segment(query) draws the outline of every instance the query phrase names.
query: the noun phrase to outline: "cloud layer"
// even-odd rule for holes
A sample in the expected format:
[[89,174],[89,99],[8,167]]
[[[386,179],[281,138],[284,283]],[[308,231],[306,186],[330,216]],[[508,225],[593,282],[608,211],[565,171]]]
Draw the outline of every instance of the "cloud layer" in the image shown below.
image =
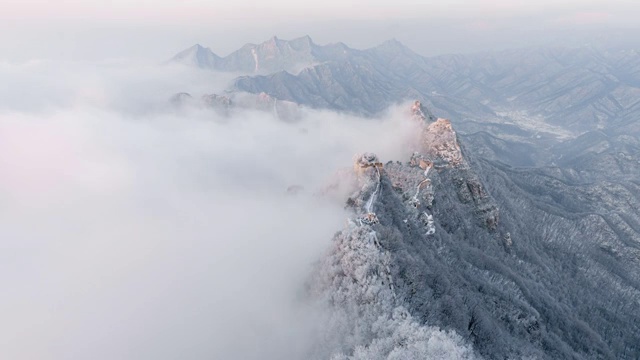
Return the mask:
[[[0,347],[5,358],[18,359],[228,359],[276,359],[299,358],[305,349],[312,314],[297,299],[313,261],[317,260],[345,219],[342,202],[317,196],[339,167],[349,167],[354,152],[377,151],[384,160],[405,157],[402,144],[412,132],[400,108],[391,110],[383,119],[367,120],[328,112],[308,111],[303,121],[287,125],[268,114],[247,110],[227,119],[201,108],[177,113],[166,104],[170,93],[187,90],[197,94],[218,91],[228,85],[226,76],[168,67],[147,67],[118,63],[97,65],[35,62],[0,65],[0,79],[5,85],[0,102],[0,283],[7,294],[0,299]],[[304,186],[304,191],[294,197],[285,190],[292,185]]]

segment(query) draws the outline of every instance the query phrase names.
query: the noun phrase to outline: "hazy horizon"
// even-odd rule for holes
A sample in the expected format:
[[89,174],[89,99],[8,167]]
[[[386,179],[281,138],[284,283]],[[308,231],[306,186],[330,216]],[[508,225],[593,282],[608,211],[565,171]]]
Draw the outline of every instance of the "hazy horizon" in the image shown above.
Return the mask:
[[273,36],[287,39],[308,35],[321,44],[342,41],[355,48],[367,48],[394,37],[421,54],[427,56],[542,45],[579,45],[592,41],[607,45],[638,45],[631,35],[623,39],[619,34],[639,31],[636,23],[640,10],[633,2],[620,0],[612,2],[590,1],[539,2],[532,4],[519,1],[483,1],[461,0],[440,4],[436,2],[394,1],[325,1],[320,4],[293,4],[283,1],[273,1],[266,4],[248,0],[233,3],[196,1],[182,2],[171,0],[156,2],[152,5],[139,1],[129,2],[119,1],[110,3],[61,1],[53,2],[34,1],[22,2],[10,0],[0,17],[0,61],[21,62],[37,59],[88,61],[122,59],[138,59],[146,61],[161,61],[198,42],[220,55],[226,55],[247,43],[260,43]]

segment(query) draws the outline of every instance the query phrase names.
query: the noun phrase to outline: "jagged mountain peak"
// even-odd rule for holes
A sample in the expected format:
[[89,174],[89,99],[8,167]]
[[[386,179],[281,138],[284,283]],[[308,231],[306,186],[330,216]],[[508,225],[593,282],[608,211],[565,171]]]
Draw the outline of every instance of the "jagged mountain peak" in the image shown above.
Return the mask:
[[[343,60],[351,54],[357,53],[343,43],[317,45],[309,35],[287,40],[274,36],[259,44],[247,43],[239,49],[226,56],[213,61],[206,62],[209,66],[201,66],[212,70],[241,73],[248,75],[266,75],[284,71],[295,74],[308,67],[327,62]],[[172,61],[181,61],[188,53],[190,57],[195,57],[194,53],[213,53],[207,48],[194,46],[175,56]],[[210,58],[214,55],[205,55]],[[197,65],[198,61],[192,61]]]
[[185,50],[174,57],[173,61],[192,63],[198,67],[221,71],[238,72],[248,74],[269,74],[280,71],[285,71],[297,74],[301,69],[327,60],[333,57],[336,53],[327,50],[332,46],[317,46],[308,35],[290,40],[284,40],[274,36],[259,44],[248,43],[238,50],[222,58],[217,57],[211,50],[197,45]]
[[289,41],[281,39],[274,35],[267,40],[257,45],[253,45],[253,47],[277,47],[286,46],[289,42]]
[[313,41],[310,36],[307,35],[295,38],[289,40],[280,38],[276,34],[268,39],[259,43],[248,43],[242,46],[241,49],[247,49],[263,47],[271,47],[275,46],[280,47],[289,46],[299,48],[309,48],[316,45]]
[[418,100],[417,100],[415,101],[414,101],[411,107],[411,113],[413,118],[417,120],[426,121],[434,121],[438,119],[431,113],[431,112],[427,107],[423,106],[422,102]]
[[377,51],[398,52],[408,54],[412,54],[418,55],[414,51],[401,42],[395,38],[387,40],[380,44],[374,47],[373,50]]
[[307,35],[301,37],[293,39],[288,41],[289,46],[290,46],[297,49],[302,48],[311,48],[315,46],[316,46],[311,37]]
[[207,48],[198,43],[195,44],[186,50],[197,51],[202,51],[207,50]]
[[179,63],[200,68],[211,69],[216,67],[221,58],[210,49],[199,44],[195,44],[174,56],[170,61],[175,63]]
[[398,48],[407,48],[405,45],[396,38],[392,38],[383,42],[376,47]]
[[296,38],[289,40],[282,39],[274,36],[260,44],[256,45],[250,44],[249,47],[255,49],[259,49],[265,51],[272,51],[276,50],[282,52],[280,53],[290,52],[309,53],[309,56],[316,45],[314,43],[311,38],[307,35],[302,37]]

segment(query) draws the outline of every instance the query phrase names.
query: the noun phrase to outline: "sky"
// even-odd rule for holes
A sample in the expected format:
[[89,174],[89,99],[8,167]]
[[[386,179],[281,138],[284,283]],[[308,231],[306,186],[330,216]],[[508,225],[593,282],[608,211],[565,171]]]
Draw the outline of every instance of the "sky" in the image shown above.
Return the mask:
[[[549,44],[580,44],[591,41],[604,43],[620,40],[620,34],[638,33],[636,19],[640,18],[640,5],[630,0],[565,0],[561,1],[469,0],[436,1],[430,0],[328,0],[315,2],[275,0],[269,1],[243,0],[232,1],[176,0],[142,1],[86,1],[4,0],[0,15],[0,60],[16,62],[37,59],[95,60],[133,58],[149,61],[163,61],[180,50],[197,43],[210,47],[220,55],[226,55],[248,42],[259,43],[275,35],[284,39],[310,35],[316,42],[323,43],[342,41],[356,48],[365,48],[395,37],[423,55],[432,55]],[[638,36],[625,36],[630,40]]]

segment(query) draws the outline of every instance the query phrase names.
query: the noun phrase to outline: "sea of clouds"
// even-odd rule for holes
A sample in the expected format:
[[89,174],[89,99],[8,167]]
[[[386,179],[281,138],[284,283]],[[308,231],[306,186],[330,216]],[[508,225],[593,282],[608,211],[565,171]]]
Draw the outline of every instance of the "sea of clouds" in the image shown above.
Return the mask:
[[[227,90],[234,76],[165,65],[134,64],[119,60],[99,63],[65,63],[45,61],[0,64],[0,202],[0,338],[0,358],[15,359],[303,359],[315,315],[299,298],[313,263],[323,255],[334,233],[344,225],[347,216],[341,199],[322,197],[322,191],[338,169],[350,167],[354,153],[375,151],[383,161],[408,157],[406,141],[415,130],[407,121],[405,107],[395,107],[374,120],[326,111],[306,110],[300,122],[280,122],[273,114],[249,109],[234,111],[230,117],[200,107],[176,110],[168,100],[174,94],[185,90],[194,96]],[[294,196],[286,191],[293,184],[305,189]]]

